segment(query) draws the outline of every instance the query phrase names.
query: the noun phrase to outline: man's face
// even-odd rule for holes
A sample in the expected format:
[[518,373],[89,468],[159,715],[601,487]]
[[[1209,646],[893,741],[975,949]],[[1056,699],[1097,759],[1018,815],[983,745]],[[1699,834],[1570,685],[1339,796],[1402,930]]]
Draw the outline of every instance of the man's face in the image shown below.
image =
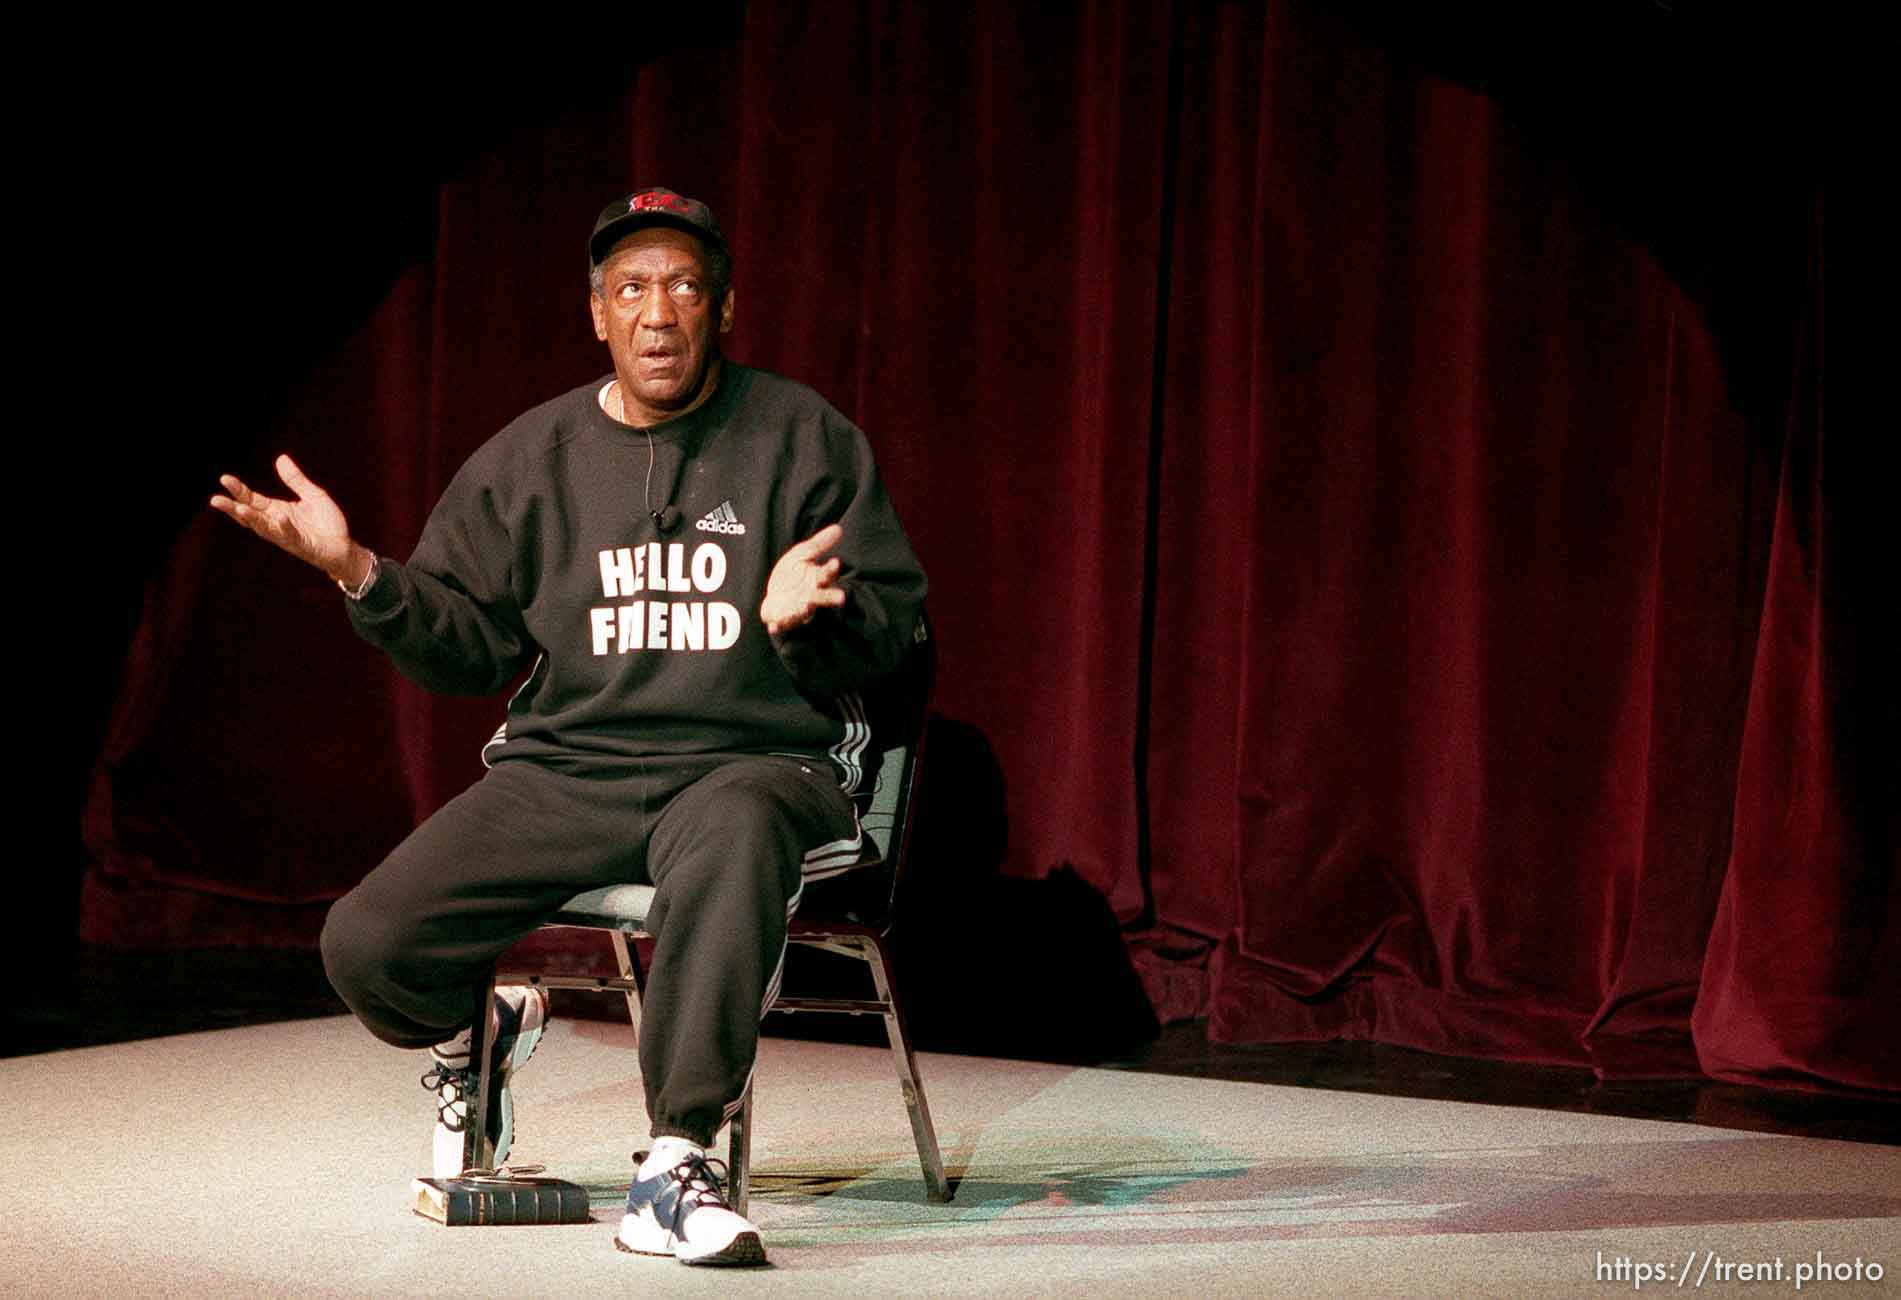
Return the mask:
[[652,227],[634,232],[616,244],[602,266],[602,288],[589,298],[596,334],[609,347],[629,423],[654,424],[692,409],[709,396],[717,379],[720,360],[717,335],[732,328],[734,296],[730,289],[721,303],[713,302],[701,243],[695,236],[673,227]]

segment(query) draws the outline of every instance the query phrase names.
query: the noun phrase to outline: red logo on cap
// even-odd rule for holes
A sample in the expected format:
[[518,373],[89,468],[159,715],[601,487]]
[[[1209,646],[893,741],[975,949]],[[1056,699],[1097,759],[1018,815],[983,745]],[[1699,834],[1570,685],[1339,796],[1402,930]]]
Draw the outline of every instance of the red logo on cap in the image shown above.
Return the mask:
[[629,212],[651,210],[663,208],[678,213],[685,214],[691,209],[688,201],[676,194],[666,191],[648,191],[633,196],[630,202]]

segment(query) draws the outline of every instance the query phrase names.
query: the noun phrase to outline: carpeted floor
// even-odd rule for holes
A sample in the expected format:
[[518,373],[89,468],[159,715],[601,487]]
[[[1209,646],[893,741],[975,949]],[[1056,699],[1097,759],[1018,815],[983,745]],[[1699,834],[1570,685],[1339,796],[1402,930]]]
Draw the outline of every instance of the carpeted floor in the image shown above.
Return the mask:
[[[597,1222],[564,1228],[443,1229],[408,1212],[408,1184],[427,1162],[429,1100],[415,1082],[423,1058],[386,1049],[342,1017],[220,1030],[0,1060],[0,1091],[14,1120],[0,1295],[558,1296],[607,1289],[774,1295],[1586,1295],[1656,1287],[1750,1296],[1796,1290],[1833,1296],[1901,1293],[1901,1148],[1606,1116],[934,1054],[919,1058],[957,1195],[948,1207],[926,1201],[887,1052],[853,1045],[766,1040],[760,1068],[754,1217],[767,1235],[773,1268],[714,1274],[614,1252],[610,1239],[643,1123],[630,1029],[606,1022],[558,1020],[517,1086],[521,1160],[589,1187]],[[1742,1279],[1743,1264],[1769,1269],[1769,1280]]]

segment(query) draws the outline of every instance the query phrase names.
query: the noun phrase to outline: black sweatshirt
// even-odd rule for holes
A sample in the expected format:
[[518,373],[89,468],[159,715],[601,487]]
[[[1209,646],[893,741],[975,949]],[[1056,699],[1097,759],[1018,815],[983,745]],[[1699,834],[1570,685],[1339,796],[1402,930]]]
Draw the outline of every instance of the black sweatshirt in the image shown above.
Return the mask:
[[[781,377],[726,362],[715,395],[693,412],[647,429],[620,424],[600,407],[603,378],[522,414],[470,457],[439,501],[408,564],[381,559],[376,579],[349,613],[358,634],[387,651],[407,677],[432,690],[463,694],[496,692],[534,662],[484,760],[536,759],[604,773],[639,758],[671,754],[773,752],[834,758],[850,788],[851,751],[865,742],[856,688],[891,671],[918,631],[926,580],[881,485],[865,435],[810,389]],[[837,554],[848,603],[781,637],[769,636],[758,614],[770,569],[787,549],[833,521],[845,529]],[[650,515],[671,504],[679,523],[663,534]]]

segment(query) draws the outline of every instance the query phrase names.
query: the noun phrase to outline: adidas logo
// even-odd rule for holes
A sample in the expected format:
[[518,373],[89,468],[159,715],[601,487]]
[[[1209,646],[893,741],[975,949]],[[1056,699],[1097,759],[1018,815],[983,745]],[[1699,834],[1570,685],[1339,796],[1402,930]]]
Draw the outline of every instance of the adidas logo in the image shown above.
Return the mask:
[[747,530],[744,524],[739,522],[730,500],[726,500],[718,507],[708,513],[696,522],[695,526],[699,531],[736,535],[744,535]]

